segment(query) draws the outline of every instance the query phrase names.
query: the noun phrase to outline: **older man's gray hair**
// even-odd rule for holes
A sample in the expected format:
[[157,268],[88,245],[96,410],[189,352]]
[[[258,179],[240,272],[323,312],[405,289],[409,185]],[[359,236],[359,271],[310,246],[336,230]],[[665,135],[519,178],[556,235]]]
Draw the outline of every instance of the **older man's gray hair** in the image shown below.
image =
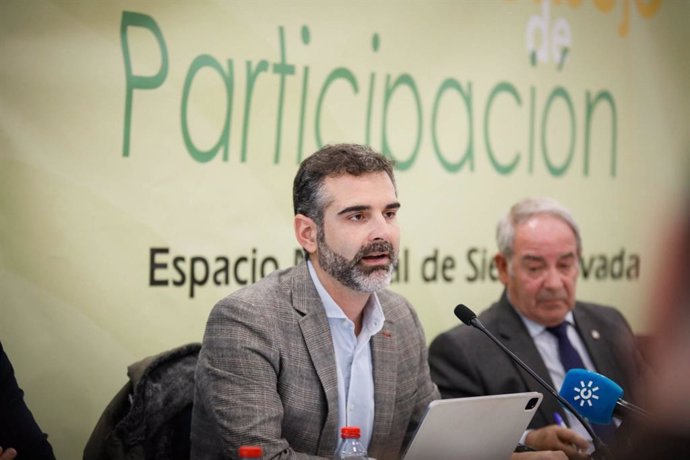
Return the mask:
[[546,214],[553,216],[561,220],[571,228],[576,238],[577,250],[577,255],[580,256],[582,247],[580,234],[578,226],[570,212],[565,207],[555,200],[551,198],[541,197],[535,198],[527,198],[513,205],[507,214],[499,220],[496,230],[496,238],[499,251],[509,260],[515,251],[513,251],[515,235],[515,228],[519,225],[525,223],[533,217]]

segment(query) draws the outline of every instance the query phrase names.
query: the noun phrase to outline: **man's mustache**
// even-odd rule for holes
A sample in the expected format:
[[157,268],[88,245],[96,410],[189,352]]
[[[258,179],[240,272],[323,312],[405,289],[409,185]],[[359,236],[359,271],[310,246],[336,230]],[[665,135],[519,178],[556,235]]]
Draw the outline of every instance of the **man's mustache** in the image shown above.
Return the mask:
[[363,258],[368,256],[372,254],[385,255],[393,262],[395,258],[395,250],[393,246],[390,242],[386,241],[375,241],[361,248],[355,255],[352,260],[352,264],[355,265],[359,263]]
[[549,301],[568,300],[568,297],[566,291],[548,292],[549,291],[541,293],[537,296],[537,301]]

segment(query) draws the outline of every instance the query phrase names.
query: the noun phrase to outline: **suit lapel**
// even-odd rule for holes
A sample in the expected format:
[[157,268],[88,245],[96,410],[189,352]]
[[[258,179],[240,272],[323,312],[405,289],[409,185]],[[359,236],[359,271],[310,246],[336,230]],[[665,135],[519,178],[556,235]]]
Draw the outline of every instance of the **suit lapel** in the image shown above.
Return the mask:
[[[549,383],[552,383],[544,362],[523,322],[510,304],[506,301],[499,305],[500,309],[504,310],[499,313],[499,320],[497,324],[497,333],[499,337],[508,348],[512,351],[542,378]],[[532,381],[536,385],[538,385],[530,375],[528,381],[532,387]]]
[[596,321],[585,307],[581,305],[577,305],[573,312],[577,329],[597,372],[602,374],[614,380],[620,377],[618,370],[619,368],[611,351],[612,348],[607,336],[611,331],[602,330],[598,325]]
[[374,376],[375,410],[373,436],[370,442],[370,450],[375,451],[377,447],[386,445],[393,421],[396,391],[397,360],[396,356],[398,336],[391,332],[390,322],[386,319],[382,331],[372,337],[371,342],[372,359]]
[[334,348],[327,317],[319,296],[311,280],[306,263],[302,263],[295,270],[292,288],[294,308],[303,315],[299,323],[300,327],[308,352],[325,394],[327,403],[327,411],[325,423],[320,436],[319,449],[320,455],[332,455],[338,440],[337,430],[338,418],[338,402],[337,373]]
[[[504,294],[498,306],[501,311],[498,316],[500,318],[497,323],[497,334],[500,340],[530,368],[553,388],[553,383],[543,360],[522,320],[508,301]],[[545,398],[534,417],[541,417],[544,424],[553,424],[553,413],[557,411],[565,415],[555,398],[548,396],[548,393],[531,375],[515,364],[526,387],[545,394]]]

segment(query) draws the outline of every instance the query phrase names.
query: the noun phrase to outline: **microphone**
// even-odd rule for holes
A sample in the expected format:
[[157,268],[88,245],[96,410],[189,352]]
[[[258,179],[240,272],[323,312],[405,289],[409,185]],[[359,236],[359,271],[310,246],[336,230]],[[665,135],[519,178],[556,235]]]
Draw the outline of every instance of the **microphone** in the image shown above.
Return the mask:
[[594,423],[601,424],[609,424],[614,416],[624,418],[628,416],[637,417],[647,417],[648,413],[642,409],[622,399],[623,389],[612,380],[605,376],[595,372],[583,369],[572,369],[567,372],[559,394],[569,401],[581,415]]
[[608,447],[596,434],[593,430],[589,422],[573,407],[571,403],[557,392],[535,372],[530,368],[516,355],[512,352],[482,324],[473,311],[463,304],[458,304],[454,310],[454,314],[466,325],[474,327],[482,332],[507,354],[509,358],[523,369],[545,389],[584,426],[589,435],[591,436],[595,449],[593,458],[604,460],[610,460],[614,458]]

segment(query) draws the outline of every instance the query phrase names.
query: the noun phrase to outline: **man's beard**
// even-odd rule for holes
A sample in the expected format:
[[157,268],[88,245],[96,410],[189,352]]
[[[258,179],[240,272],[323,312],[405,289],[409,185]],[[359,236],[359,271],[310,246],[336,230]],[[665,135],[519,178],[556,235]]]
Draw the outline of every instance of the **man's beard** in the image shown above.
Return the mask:
[[[386,241],[376,241],[363,247],[355,254],[350,261],[330,248],[325,241],[325,233],[319,228],[317,237],[318,243],[318,260],[321,267],[330,275],[345,286],[356,291],[370,293],[378,291],[386,287],[390,284],[394,270],[398,262],[398,256],[392,244]],[[372,253],[386,253],[389,258],[389,263],[375,266],[361,265],[362,258]]]

